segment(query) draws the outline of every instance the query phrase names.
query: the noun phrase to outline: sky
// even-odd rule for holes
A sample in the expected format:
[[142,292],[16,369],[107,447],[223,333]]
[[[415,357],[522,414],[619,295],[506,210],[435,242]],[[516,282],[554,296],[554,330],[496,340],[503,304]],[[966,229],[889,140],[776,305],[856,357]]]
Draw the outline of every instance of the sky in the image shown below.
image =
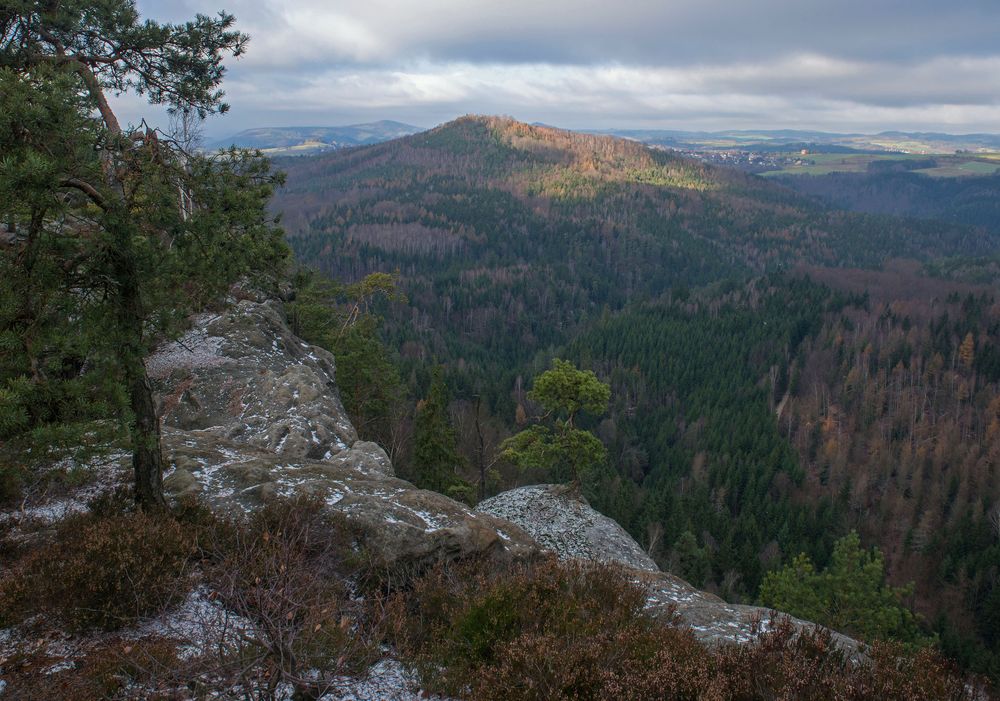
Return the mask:
[[[232,112],[206,124],[207,136],[227,136],[246,128],[269,126],[328,126],[391,119],[427,128],[465,114],[497,114],[574,129],[641,128],[700,130],[793,128],[843,132],[913,131],[1000,132],[1000,0],[136,0],[142,16],[162,21],[179,21],[224,9],[237,17],[237,27],[252,37],[246,55],[228,62],[224,86]],[[135,98],[123,97],[119,106],[131,119],[150,111]]]

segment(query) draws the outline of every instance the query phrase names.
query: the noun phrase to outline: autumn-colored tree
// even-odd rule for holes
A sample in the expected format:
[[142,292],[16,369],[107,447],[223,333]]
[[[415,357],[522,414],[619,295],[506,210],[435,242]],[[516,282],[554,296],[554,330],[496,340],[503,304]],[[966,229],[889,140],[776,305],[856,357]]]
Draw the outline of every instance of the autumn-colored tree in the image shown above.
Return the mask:
[[971,331],[966,334],[959,348],[959,360],[966,369],[970,369],[974,363],[975,357],[975,340]]

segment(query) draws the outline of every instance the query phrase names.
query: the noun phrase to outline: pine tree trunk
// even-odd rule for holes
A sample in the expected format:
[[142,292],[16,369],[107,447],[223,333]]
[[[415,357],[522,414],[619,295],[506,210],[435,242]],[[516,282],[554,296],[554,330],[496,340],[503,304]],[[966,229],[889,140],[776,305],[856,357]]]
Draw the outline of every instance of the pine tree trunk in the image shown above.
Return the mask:
[[156,414],[150,383],[141,356],[135,366],[127,372],[127,383],[134,423],[132,427],[133,454],[132,458],[135,480],[135,499],[142,508],[147,510],[165,507],[162,484],[163,466],[159,420]]
[[123,336],[117,350],[119,365],[123,370],[132,414],[131,434],[133,455],[132,459],[135,481],[135,500],[145,511],[166,507],[162,487],[163,461],[162,457],[160,425],[145,364],[144,325],[144,313],[139,282],[139,273],[135,265],[131,228],[126,219],[117,223],[115,239],[118,244],[113,267],[117,289],[117,310],[119,327]]

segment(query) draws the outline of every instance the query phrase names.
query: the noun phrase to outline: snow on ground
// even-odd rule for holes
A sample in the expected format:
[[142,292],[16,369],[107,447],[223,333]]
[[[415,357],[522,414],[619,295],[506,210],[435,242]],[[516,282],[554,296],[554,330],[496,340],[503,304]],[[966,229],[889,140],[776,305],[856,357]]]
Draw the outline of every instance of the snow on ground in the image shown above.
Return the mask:
[[146,360],[147,371],[151,378],[162,378],[167,376],[175,369],[209,367],[223,364],[227,359],[220,354],[225,338],[209,335],[204,328],[217,319],[218,315],[206,314],[195,317],[193,328],[178,340],[164,345]]
[[47,469],[48,473],[63,475],[75,473],[83,476],[83,484],[67,491],[63,488],[58,493],[52,494],[48,492],[30,493],[16,508],[0,512],[0,525],[11,525],[20,530],[47,526],[72,515],[85,512],[89,503],[101,495],[109,493],[122,484],[126,477],[124,466],[128,463],[129,453],[117,451],[94,459],[83,465],[71,458],[59,460]]

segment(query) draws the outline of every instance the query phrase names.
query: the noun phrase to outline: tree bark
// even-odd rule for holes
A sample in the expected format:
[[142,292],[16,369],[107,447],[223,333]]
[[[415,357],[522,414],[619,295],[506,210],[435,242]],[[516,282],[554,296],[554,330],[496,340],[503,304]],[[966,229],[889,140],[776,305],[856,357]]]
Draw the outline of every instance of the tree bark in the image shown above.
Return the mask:
[[[162,455],[160,425],[144,360],[146,351],[144,337],[145,310],[142,301],[139,274],[136,264],[130,215],[123,203],[109,203],[92,187],[90,192],[77,181],[66,184],[85,191],[97,205],[106,211],[108,223],[113,229],[116,250],[112,251],[114,279],[117,289],[117,317],[123,338],[117,349],[118,362],[123,371],[132,417],[130,427],[136,503],[145,511],[166,508],[162,487],[163,459]],[[106,127],[113,138],[122,136],[122,129],[106,98],[103,88],[89,65],[79,60],[76,69],[97,105]],[[124,189],[118,175],[112,167],[110,153],[106,153],[103,161],[105,176],[112,191],[121,194]]]
[[135,479],[135,498],[140,507],[146,510],[165,508],[166,504],[163,495],[162,480],[163,464],[159,420],[156,414],[151,388],[144,364],[140,356],[137,363],[129,363],[133,366],[125,372],[133,417],[132,435],[133,445],[132,461]]
[[117,285],[116,303],[119,327],[123,336],[117,348],[118,362],[123,371],[132,415],[130,430],[132,442],[132,459],[135,482],[135,500],[145,511],[166,507],[162,489],[163,460],[162,456],[160,425],[145,364],[144,323],[145,317],[140,288],[139,274],[136,268],[132,240],[132,231],[127,219],[115,222],[114,278]]

